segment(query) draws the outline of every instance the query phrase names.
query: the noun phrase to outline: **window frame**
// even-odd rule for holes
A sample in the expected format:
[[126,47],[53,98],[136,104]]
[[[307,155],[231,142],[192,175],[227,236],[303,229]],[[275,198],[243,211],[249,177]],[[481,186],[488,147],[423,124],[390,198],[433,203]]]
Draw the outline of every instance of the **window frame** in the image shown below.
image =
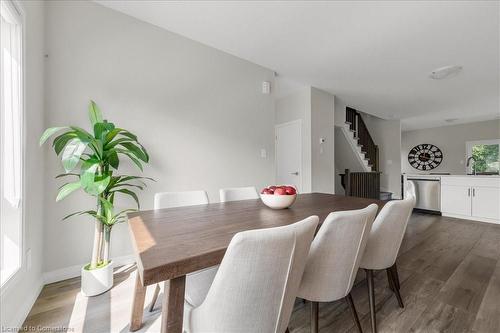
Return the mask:
[[[26,34],[25,30],[26,20],[25,12],[22,6],[18,0],[2,0],[2,5],[6,6],[18,24],[20,29],[19,34],[19,47],[20,61],[19,78],[20,82],[19,86],[20,102],[20,135],[21,141],[20,145],[21,149],[21,163],[20,196],[19,208],[20,212],[19,241],[19,265],[2,284],[0,281],[0,294],[3,295],[9,287],[17,281],[21,272],[26,270],[25,245],[26,244],[25,225],[25,183],[26,171],[25,173],[26,150],[26,136],[25,107],[26,85],[25,75],[26,57],[25,48]],[[0,126],[2,126],[1,121]]]
[[[495,145],[495,144],[500,146],[500,138],[496,139],[478,140],[471,141],[467,141],[466,144],[466,159],[467,159],[472,156],[472,150],[473,146],[478,145]],[[465,166],[466,170],[466,173],[469,174],[473,173],[472,168],[472,163],[469,167]]]

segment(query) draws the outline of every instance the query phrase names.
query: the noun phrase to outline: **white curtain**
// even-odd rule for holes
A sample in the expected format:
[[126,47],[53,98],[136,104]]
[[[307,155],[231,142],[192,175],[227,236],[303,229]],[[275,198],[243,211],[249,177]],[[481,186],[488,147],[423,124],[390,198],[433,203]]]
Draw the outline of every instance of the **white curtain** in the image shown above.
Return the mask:
[[22,110],[21,95],[22,91],[21,84],[21,67],[22,59],[21,42],[22,38],[21,27],[19,17],[10,3],[6,1],[2,1],[1,10],[1,107],[2,116],[1,119],[2,124],[1,150],[2,186],[3,197],[14,207],[18,207],[21,199],[22,145]]

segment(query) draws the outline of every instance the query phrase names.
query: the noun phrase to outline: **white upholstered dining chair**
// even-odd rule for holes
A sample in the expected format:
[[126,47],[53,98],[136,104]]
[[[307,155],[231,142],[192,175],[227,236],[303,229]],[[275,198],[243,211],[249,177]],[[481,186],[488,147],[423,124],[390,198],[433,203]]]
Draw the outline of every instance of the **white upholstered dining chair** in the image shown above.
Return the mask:
[[259,195],[255,187],[251,186],[252,187],[246,187],[230,188],[220,189],[220,202],[236,201],[241,200],[258,199]]
[[[411,198],[413,198],[414,201],[416,201],[416,191],[415,186],[413,181],[409,180],[407,180],[406,183],[404,197],[404,199]],[[414,204],[415,206],[415,203]]]
[[342,299],[347,301],[355,322],[359,331],[361,331],[359,319],[350,294],[367,241],[370,230],[378,209],[377,204],[372,204],[367,207],[359,210],[343,211],[330,213],[322,224],[311,246],[301,283],[298,292],[298,297],[302,298],[311,302],[311,333],[318,333],[318,302],[330,302]]
[[281,333],[286,332],[296,294],[304,268],[312,239],[318,224],[318,216],[312,216],[299,222],[287,226],[241,232],[235,235],[229,245],[208,293],[203,302],[199,303],[185,302],[184,317],[184,332],[192,333],[199,332],[236,333],[240,332]]
[[376,218],[371,229],[364,255],[361,261],[360,267],[365,269],[367,279],[372,331],[374,333],[377,331],[376,324],[375,303],[373,271],[386,269],[390,287],[394,292],[401,308],[405,307],[404,306],[399,290],[399,278],[396,264],[396,260],[411,213],[415,203],[415,197],[411,196],[403,200],[396,200],[387,202]]
[[[156,193],[154,197],[154,209],[160,209],[180,207],[196,205],[208,204],[209,200],[206,191],[200,190],[195,191],[167,192]],[[217,271],[217,266],[215,266],[186,275],[186,287],[185,296],[187,300],[197,302],[203,300]],[[153,311],[160,291],[160,287],[157,283],[149,311]]]

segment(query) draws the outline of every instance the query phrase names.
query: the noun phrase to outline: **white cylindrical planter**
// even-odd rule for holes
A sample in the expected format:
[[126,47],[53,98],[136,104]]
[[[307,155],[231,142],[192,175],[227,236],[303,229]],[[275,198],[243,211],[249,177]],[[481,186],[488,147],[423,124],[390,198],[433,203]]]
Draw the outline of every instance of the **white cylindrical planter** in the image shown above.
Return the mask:
[[84,296],[95,296],[103,293],[109,290],[113,285],[113,264],[110,260],[109,264],[103,267],[90,270],[85,269],[85,267],[82,267],[81,272],[81,290]]

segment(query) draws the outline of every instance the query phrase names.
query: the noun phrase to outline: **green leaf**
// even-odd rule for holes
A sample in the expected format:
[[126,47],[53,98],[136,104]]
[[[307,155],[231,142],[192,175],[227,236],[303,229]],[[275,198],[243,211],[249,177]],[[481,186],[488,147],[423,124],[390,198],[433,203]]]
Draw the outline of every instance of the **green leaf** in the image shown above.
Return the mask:
[[130,180],[143,179],[149,180],[152,181],[157,181],[154,179],[149,177],[137,176],[122,176],[118,181],[119,183],[122,182]]
[[139,185],[135,184],[123,183],[118,183],[120,184],[116,184],[113,188],[126,187],[132,187],[136,188],[140,190],[143,190],[144,188],[144,186]]
[[120,134],[120,135],[124,136],[133,141],[137,141],[137,136],[126,130],[121,128],[115,128],[111,130],[106,134],[105,141],[107,143],[111,142],[116,136]]
[[117,151],[113,151],[109,154],[108,158],[108,162],[114,169],[118,170],[119,162],[119,158],[117,153],[115,152]]
[[111,220],[113,215],[112,213],[114,208],[112,203],[104,198],[100,196],[98,197],[100,204],[101,202],[102,215],[106,217],[106,223]]
[[126,155],[127,156],[132,160],[141,171],[143,171],[143,168],[141,163],[133,154],[126,150],[118,149],[116,149],[117,153]]
[[39,142],[40,146],[43,145],[48,138],[57,132],[63,129],[68,128],[66,127],[53,127],[45,130],[45,131],[42,135]]
[[146,159],[146,162],[149,162],[149,155],[145,147],[140,144],[139,145],[144,153],[146,157],[147,161]]
[[110,175],[96,175],[99,163],[94,160],[92,161],[86,161],[82,166],[81,183],[84,191],[92,195],[98,195],[105,191],[111,179]]
[[103,121],[102,113],[97,105],[94,101],[90,101],[89,108],[88,107],[89,117],[90,121],[93,127],[96,123],[102,123]]
[[71,193],[80,188],[81,186],[80,182],[78,181],[79,182],[69,183],[68,183],[61,187],[61,188],[56,198],[56,201],[59,201],[63,199]]
[[95,174],[100,163],[94,160],[88,160],[83,163],[82,164],[81,170],[80,179],[81,184],[85,191],[89,186],[90,186],[94,184]]
[[97,212],[93,210],[89,210],[87,211],[81,211],[70,214],[64,217],[62,220],[65,220],[69,218],[74,216],[85,215],[85,214],[90,215],[94,217],[97,215]]
[[126,130],[122,129],[121,128],[120,134],[129,138],[135,141],[137,141],[137,136],[130,132]]
[[104,140],[105,135],[110,131],[114,129],[114,124],[112,123],[104,122],[101,122],[94,124],[93,130],[94,128],[94,134],[95,138],[97,138],[101,140]]
[[75,126],[72,126],[70,127],[82,142],[90,143],[95,141],[95,138],[90,133],[83,129],[79,127]]
[[131,196],[135,201],[139,210],[140,206],[140,205],[138,197],[134,192],[128,189],[118,189],[113,191],[114,193],[118,192]]
[[129,212],[133,212],[138,211],[135,209],[126,209],[121,211],[112,218],[112,224],[120,223],[125,221],[125,216],[123,215]]
[[105,143],[109,143],[110,142],[123,130],[119,128],[115,128],[107,133],[105,139]]
[[105,177],[96,181],[85,189],[86,192],[92,195],[96,195],[100,194],[105,191],[108,185],[110,180],[110,179],[109,175]]
[[60,154],[62,150],[71,139],[77,138],[77,135],[73,132],[67,132],[55,138],[53,142],[54,149],[57,155],[59,155]]
[[66,146],[63,152],[62,156],[62,160],[63,166],[66,172],[70,172],[75,168],[78,163],[83,152],[87,146],[87,143],[82,142],[77,138],[70,140]]
[[65,174],[60,174],[55,177],[56,179],[59,178],[65,177],[68,176],[75,176],[79,177],[81,175],[74,173],[63,173]]
[[130,142],[124,142],[120,144],[120,145],[124,147],[137,157],[139,159],[145,162],[148,162],[148,157],[147,155],[141,148]]
[[124,142],[130,142],[133,140],[129,138],[120,138],[106,144],[105,147],[106,149],[110,149],[114,147],[119,144],[123,143]]

